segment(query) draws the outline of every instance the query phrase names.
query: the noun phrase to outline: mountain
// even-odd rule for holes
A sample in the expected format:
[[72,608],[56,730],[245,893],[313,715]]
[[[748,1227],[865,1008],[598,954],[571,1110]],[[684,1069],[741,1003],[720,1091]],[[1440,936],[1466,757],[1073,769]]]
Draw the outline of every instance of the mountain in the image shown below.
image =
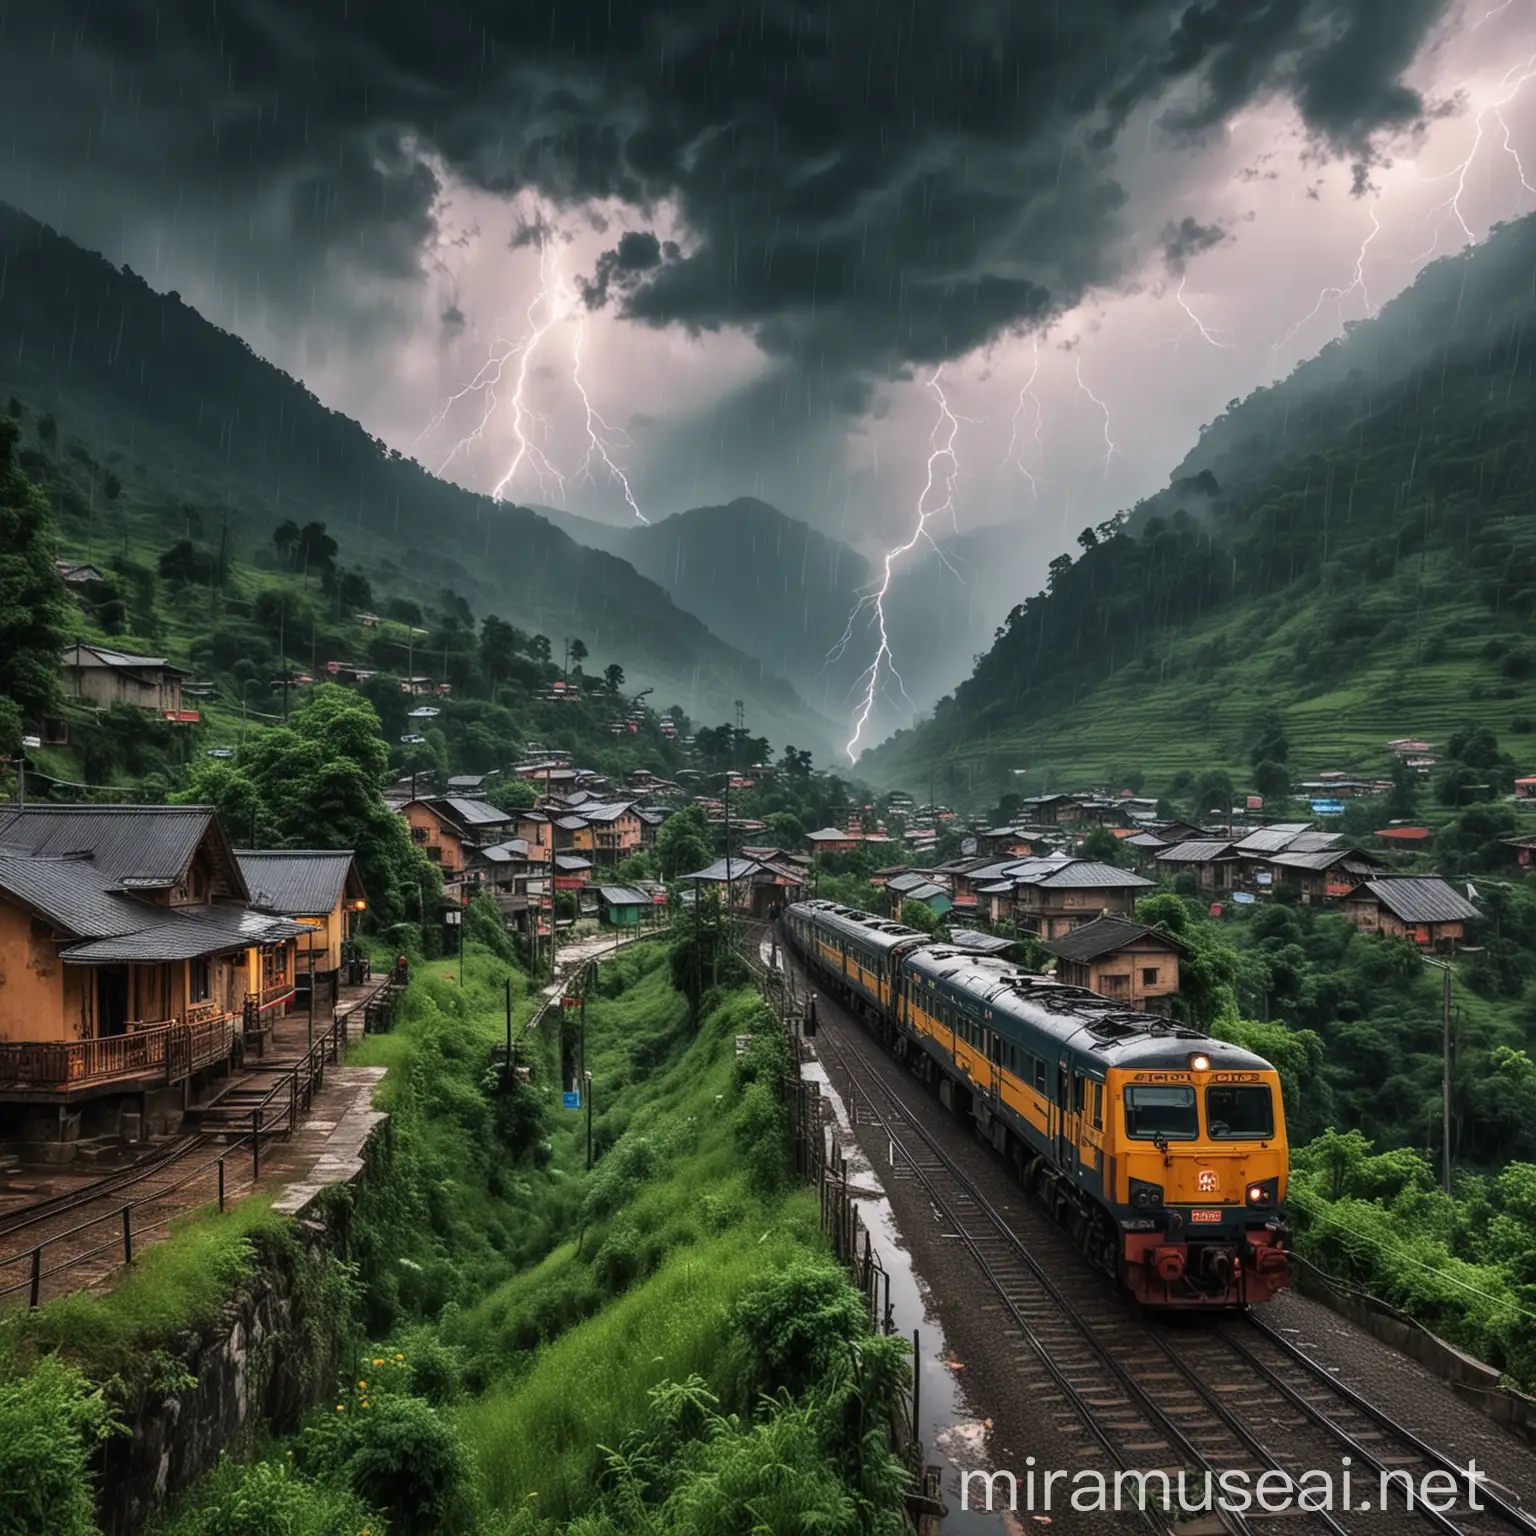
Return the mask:
[[347,563],[364,571],[379,592],[431,603],[448,587],[467,599],[477,618],[491,613],[554,640],[580,636],[598,668],[616,660],[631,685],[652,686],[660,706],[676,702],[703,724],[730,720],[740,697],[754,732],[810,749],[825,761],[832,740],[829,728],[772,668],[720,638],[619,557],[578,543],[526,508],[495,502],[437,479],[381,442],[183,303],[9,207],[0,204],[0,396],[16,396],[32,414],[54,416],[59,450],[98,463],[120,490],[107,515],[94,497],[66,496],[58,510],[65,537],[84,551],[131,537],[154,550],[164,549],[200,523],[225,523],[241,557],[271,559],[273,529],[284,520],[325,522]]
[[1143,774],[1154,787],[1180,770],[1247,770],[1259,711],[1279,710],[1295,768],[1382,771],[1388,738],[1444,735],[1471,721],[1517,740],[1536,729],[1536,646],[1529,631],[1536,602],[1536,439],[1529,430],[1536,410],[1536,217],[1497,227],[1482,245],[1430,265],[1406,291],[1282,381],[1229,404],[1174,471],[1165,490],[1079,539],[1079,553],[1054,560],[1046,590],[1010,610],[999,639],[930,720],[860,758],[860,772],[878,784],[922,784],[932,771],[946,790],[977,793]]
[[[848,629],[850,616],[877,580],[878,570],[852,548],[759,500],[741,497],[725,505],[695,508],[647,525],[605,525],[559,509],[539,506],[538,513],[578,542],[621,556],[729,643],[754,653],[829,716],[848,717],[879,640],[873,616],[866,608]],[[907,722],[914,707],[931,706],[986,643],[1014,598],[1006,573],[1013,563],[1010,530],[996,526],[917,548],[896,565],[886,603],[887,629],[911,705],[883,696],[874,718],[877,729]]]

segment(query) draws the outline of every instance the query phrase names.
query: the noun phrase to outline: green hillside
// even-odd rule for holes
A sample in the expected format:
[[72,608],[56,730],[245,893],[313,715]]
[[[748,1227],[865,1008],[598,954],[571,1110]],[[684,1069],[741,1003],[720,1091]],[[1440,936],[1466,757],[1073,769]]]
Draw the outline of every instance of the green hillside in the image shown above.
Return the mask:
[[[43,456],[88,472],[56,497],[55,513],[70,551],[99,561],[115,550],[159,551],[186,537],[210,555],[222,551],[251,564],[272,563],[272,531],[284,521],[324,523],[344,562],[368,578],[379,602],[392,595],[431,605],[445,587],[465,598],[477,619],[493,613],[531,633],[583,638],[597,668],[618,662],[630,680],[705,721],[731,719],[735,698],[744,699],[754,731],[825,754],[830,731],[769,666],[725,643],[620,559],[579,545],[528,509],[490,501],[440,480],[383,444],[170,294],[164,295],[13,209],[0,206],[0,402],[15,396],[32,424],[50,423]],[[54,480],[44,462],[27,465],[34,479]]]
[[1078,538],[1078,550],[1053,562],[1047,588],[1013,608],[995,645],[928,722],[860,758],[860,773],[879,785],[921,785],[932,771],[947,790],[990,798],[1001,788],[1032,789],[1141,772],[1153,786],[1180,770],[1247,770],[1252,729],[1260,710],[1279,708],[1297,772],[1384,769],[1387,739],[1416,735],[1440,742],[1460,724],[1486,725],[1536,765],[1536,638],[1531,629],[1536,600],[1536,305],[1536,217],[1499,227],[1482,246],[1428,267],[1411,288],[1278,384],[1231,403],[1173,474],[1167,490]]

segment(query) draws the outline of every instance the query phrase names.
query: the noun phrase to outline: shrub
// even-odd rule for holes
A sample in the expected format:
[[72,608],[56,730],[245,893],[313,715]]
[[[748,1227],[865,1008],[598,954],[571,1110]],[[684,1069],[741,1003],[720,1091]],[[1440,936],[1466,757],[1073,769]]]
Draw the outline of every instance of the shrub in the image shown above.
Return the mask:
[[355,1494],[386,1512],[392,1529],[404,1533],[437,1533],[463,1527],[468,1503],[468,1462],[459,1438],[449,1423],[421,1398],[388,1396],[365,1409],[360,1406],[351,1421],[351,1448],[340,1470]]
[[747,1348],[750,1374],[761,1391],[773,1393],[784,1387],[797,1395],[828,1370],[831,1359],[853,1339],[867,1332],[867,1302],[829,1258],[806,1258],[760,1278],[744,1292],[733,1309],[733,1320]]
[[26,1536],[44,1529],[58,1536],[96,1536],[97,1530],[89,1464],[92,1447],[117,1428],[100,1390],[94,1389],[81,1372],[52,1356],[44,1356],[26,1375],[0,1378],[0,1504],[0,1536]]
[[383,1521],[349,1490],[299,1476],[288,1461],[264,1461],[246,1465],[226,1459],[198,1486],[191,1502],[176,1517],[156,1529],[158,1536],[356,1536],[364,1530],[381,1530]]

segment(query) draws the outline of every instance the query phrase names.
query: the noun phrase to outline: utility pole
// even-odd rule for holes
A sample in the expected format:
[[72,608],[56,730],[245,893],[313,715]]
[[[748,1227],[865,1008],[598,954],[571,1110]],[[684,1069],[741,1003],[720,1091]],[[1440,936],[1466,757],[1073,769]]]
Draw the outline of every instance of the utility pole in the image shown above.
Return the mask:
[[1445,1193],[1450,1194],[1452,1186],[1452,1045],[1451,1022],[1451,984],[1452,968],[1449,963],[1420,955],[1421,961],[1442,971],[1443,977],[1442,1004],[1442,1109],[1443,1127],[1442,1150],[1442,1182]]
[[592,1102],[593,1094],[592,1078],[590,1072],[584,1072],[584,1082],[587,1104],[586,1128],[587,1132],[587,1150],[586,1167],[589,1172],[593,1162],[593,1139],[592,1124],[593,1106]]
[[314,1042],[315,984],[314,947],[315,930],[310,927],[307,936],[309,986],[308,991],[308,1008],[307,1031],[308,1049],[312,1054]]

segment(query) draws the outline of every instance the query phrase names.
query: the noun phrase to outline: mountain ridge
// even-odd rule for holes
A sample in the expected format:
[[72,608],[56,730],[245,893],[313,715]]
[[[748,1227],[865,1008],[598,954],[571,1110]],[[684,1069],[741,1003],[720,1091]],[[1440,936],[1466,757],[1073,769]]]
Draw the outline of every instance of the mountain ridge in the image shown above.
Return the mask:
[[[749,702],[754,730],[826,755],[832,732],[793,688],[756,657],[725,642],[615,554],[588,549],[524,506],[495,502],[439,479],[385,444],[180,300],[69,240],[20,210],[0,203],[0,389],[59,416],[59,435],[86,439],[125,489],[113,516],[170,543],[182,505],[221,507],[258,555],[283,519],[324,521],[346,556],[395,586],[441,583],[462,592],[478,615],[495,613],[527,629],[583,637],[596,661],[620,661],[627,673],[704,722],[730,719],[736,697]],[[66,535],[94,536],[95,501],[58,507]]]

